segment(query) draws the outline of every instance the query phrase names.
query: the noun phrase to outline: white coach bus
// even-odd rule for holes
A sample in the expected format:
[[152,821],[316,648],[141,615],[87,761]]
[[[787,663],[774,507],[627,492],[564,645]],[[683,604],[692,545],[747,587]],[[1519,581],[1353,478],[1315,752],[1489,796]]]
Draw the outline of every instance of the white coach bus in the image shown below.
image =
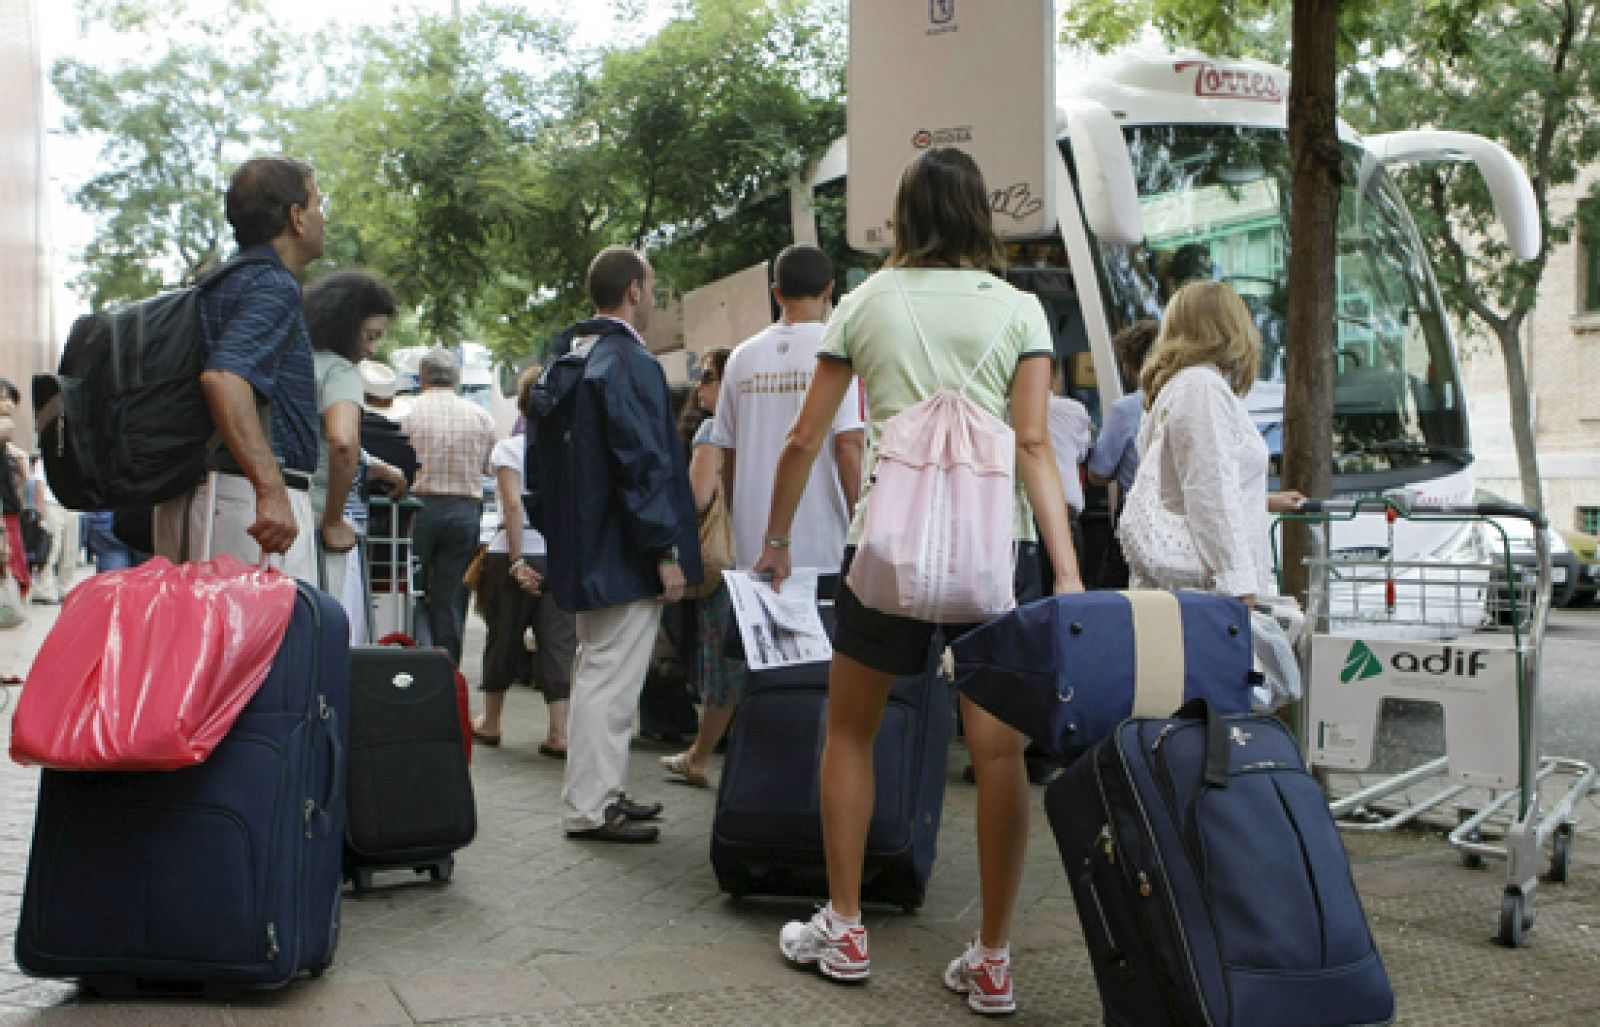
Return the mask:
[[[1069,370],[1068,391],[1098,413],[1123,392],[1110,341],[1116,331],[1139,317],[1158,316],[1172,288],[1195,276],[1211,277],[1231,284],[1248,303],[1263,337],[1259,382],[1247,400],[1277,462],[1281,452],[1292,170],[1286,128],[1288,73],[1269,64],[1179,54],[1110,57],[1057,90],[1056,229],[1047,237],[1010,243],[1010,281],[1039,295],[1054,327],[1056,348]],[[1475,490],[1467,407],[1444,307],[1430,266],[1429,253],[1386,167],[1425,161],[1472,161],[1486,178],[1512,250],[1524,260],[1537,254],[1541,234],[1532,189],[1522,168],[1497,143],[1460,132],[1418,131],[1363,138],[1341,123],[1345,182],[1339,210],[1333,439],[1335,496],[1350,499],[1403,488],[1419,502],[1469,503]],[[882,258],[849,250],[842,232],[847,148],[841,138],[788,200],[792,237],[820,243],[839,265],[841,291],[859,283]],[[1480,561],[1476,534],[1457,524],[1403,522],[1396,525],[1395,560]],[[1333,548],[1370,553],[1390,549],[1383,519],[1365,516],[1335,529]],[[999,191],[994,204],[998,219],[1027,212],[1040,199]],[[778,204],[764,203],[769,220]]]

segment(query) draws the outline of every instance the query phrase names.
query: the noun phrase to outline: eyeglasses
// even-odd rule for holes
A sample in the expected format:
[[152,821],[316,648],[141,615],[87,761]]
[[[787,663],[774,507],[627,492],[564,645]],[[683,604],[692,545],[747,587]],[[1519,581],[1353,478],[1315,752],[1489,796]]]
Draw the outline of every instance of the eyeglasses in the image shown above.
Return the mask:
[[706,370],[700,377],[698,384],[703,385],[715,384],[720,380],[714,371]]
[[[331,213],[332,205],[331,196],[323,192],[319,197],[316,206],[324,219],[328,218]],[[309,210],[312,206],[308,203],[301,205],[302,209]]]

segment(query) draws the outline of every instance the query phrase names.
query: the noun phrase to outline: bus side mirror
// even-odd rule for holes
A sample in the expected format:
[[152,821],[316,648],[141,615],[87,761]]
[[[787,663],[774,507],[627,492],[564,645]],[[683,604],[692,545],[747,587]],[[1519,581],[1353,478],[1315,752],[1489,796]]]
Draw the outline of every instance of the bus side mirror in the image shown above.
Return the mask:
[[1535,195],[1524,169],[1501,144],[1475,134],[1447,131],[1418,130],[1397,132],[1364,138],[1367,148],[1384,165],[1437,162],[1473,161],[1484,178],[1513,254],[1521,261],[1530,261],[1538,256],[1542,242],[1542,231]]
[[1125,137],[1110,110],[1098,102],[1087,100],[1073,100],[1064,105],[1069,141],[1078,174],[1078,185],[1089,227],[1102,242],[1133,245],[1143,241],[1137,188]]

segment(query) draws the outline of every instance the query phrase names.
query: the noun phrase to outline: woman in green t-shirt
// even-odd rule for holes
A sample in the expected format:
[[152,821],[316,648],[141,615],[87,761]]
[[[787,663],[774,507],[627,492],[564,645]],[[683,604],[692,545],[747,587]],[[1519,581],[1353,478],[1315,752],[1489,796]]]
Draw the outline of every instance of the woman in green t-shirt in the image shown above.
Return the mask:
[[[996,354],[979,366],[966,395],[1014,428],[1019,491],[1013,538],[1031,543],[1035,516],[1054,570],[1056,592],[1081,591],[1065,501],[1046,423],[1053,359],[1052,338],[1041,305],[994,274],[1004,263],[981,173],[967,153],[941,147],[922,153],[904,170],[894,202],[894,246],[884,268],[843,300],[826,331],[809,391],[779,458],[765,544],[753,570],[771,572],[775,587],[791,573],[787,538],[802,488],[853,375],[859,375],[869,408],[869,450],[875,453],[886,420],[930,396],[942,381],[966,379],[992,340],[1000,339]],[[779,947],[792,962],[814,965],[832,980],[861,980],[868,976],[867,944],[859,904],[865,846],[874,800],[873,751],[876,732],[895,676],[921,673],[935,630],[950,640],[966,627],[936,625],[867,608],[841,583],[829,691],[827,732],[821,768],[821,796],[830,903],[809,921],[793,921],[782,930]],[[1007,942],[1027,844],[1029,803],[1023,736],[962,697],[962,716],[978,784],[977,822],[983,910],[978,938],[948,965],[943,980],[979,1013],[1002,1014],[1015,1010]],[[1019,591],[1038,590],[1038,560],[1018,559]],[[847,570],[871,493],[864,489],[844,561]],[[917,323],[933,328],[926,353],[915,333]]]

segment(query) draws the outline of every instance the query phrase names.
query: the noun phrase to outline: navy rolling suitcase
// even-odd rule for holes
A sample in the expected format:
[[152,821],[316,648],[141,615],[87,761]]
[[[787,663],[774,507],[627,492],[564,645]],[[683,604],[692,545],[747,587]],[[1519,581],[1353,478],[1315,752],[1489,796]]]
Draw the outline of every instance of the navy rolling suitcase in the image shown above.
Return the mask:
[[1269,716],[1224,717],[1203,702],[1187,705],[1173,718],[1130,718],[1046,788],[1045,807],[1066,867],[1108,1024],[1147,1027],[1158,1024],[1257,1027],[1317,1027],[1388,1022],[1394,1015],[1394,997],[1353,883],[1346,854],[1320,788],[1305,770],[1297,743],[1277,719]]
[[122,773],[43,771],[16,947],[17,963],[31,975],[78,978],[103,995],[134,995],[145,993],[224,994],[249,987],[282,985],[303,971],[319,973],[331,963],[338,937],[341,845],[344,831],[348,626],[339,602],[301,583],[290,624],[272,669],[233,727],[204,763],[177,771]]
[[449,881],[454,869],[453,852],[471,842],[476,832],[476,808],[460,720],[454,667],[447,653],[439,649],[376,646],[354,648],[351,656],[350,739],[348,807],[344,867],[358,893],[371,886],[374,871],[400,869],[428,873],[433,881]]
[[[826,895],[819,794],[819,774],[827,710],[828,663],[817,663],[749,674],[722,770],[712,831],[711,858],[721,889],[731,894]],[[867,841],[862,900],[913,909],[921,904],[934,860],[954,717],[949,686],[938,673],[939,651],[932,646],[924,673],[895,681],[874,743],[876,798]],[[824,618],[831,631],[832,606],[824,606]]]

